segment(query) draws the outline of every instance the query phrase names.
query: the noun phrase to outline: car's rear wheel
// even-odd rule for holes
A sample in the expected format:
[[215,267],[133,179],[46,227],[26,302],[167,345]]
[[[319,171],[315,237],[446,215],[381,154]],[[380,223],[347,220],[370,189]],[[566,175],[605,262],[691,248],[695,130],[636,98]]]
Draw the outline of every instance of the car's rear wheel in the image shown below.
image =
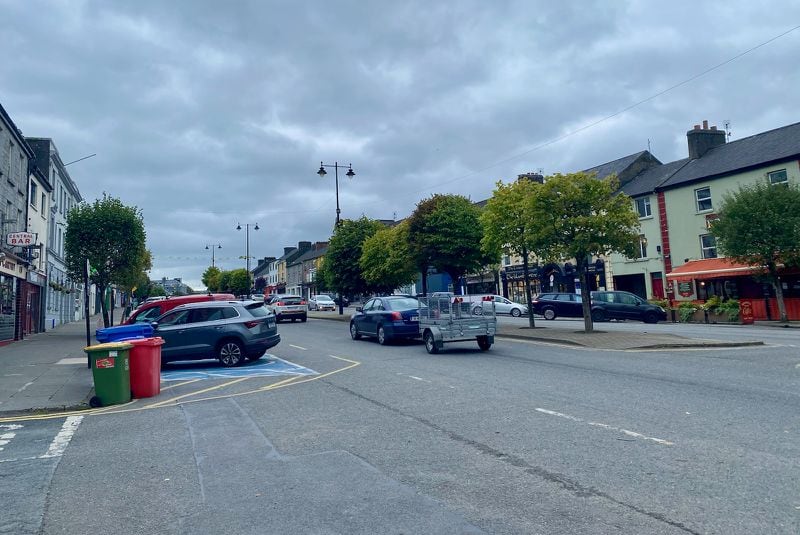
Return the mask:
[[490,349],[492,344],[489,341],[487,336],[479,336],[478,338],[477,336],[477,341],[479,348],[483,351]]
[[426,331],[424,334],[424,342],[426,347],[426,351],[430,354],[437,354],[439,351],[439,349],[435,342],[434,337],[431,331]]
[[554,320],[556,317],[556,313],[554,309],[552,308],[545,308],[543,311],[543,317],[547,320]]
[[232,340],[226,340],[219,346],[218,353],[218,358],[221,364],[226,367],[234,367],[244,363],[244,354],[242,346],[238,341]]
[[658,322],[658,319],[655,313],[651,312],[647,312],[643,317],[643,322],[651,324],[654,324]]
[[307,320],[307,316],[305,315],[300,318],[301,322],[306,322]]
[[606,316],[605,312],[601,309],[596,309],[591,312],[591,317],[594,323],[595,322],[602,322],[606,321]]
[[357,340],[361,339],[361,334],[359,333],[355,323],[351,321],[350,326],[350,333],[351,337],[353,340]]
[[513,308],[511,311],[511,315],[514,317],[520,317],[522,312],[521,311],[519,308]]
[[474,315],[483,315],[482,306],[477,306],[472,309],[473,316]]
[[377,331],[377,342],[381,345],[385,345],[389,342],[389,338],[387,338],[384,327],[381,325],[379,325]]

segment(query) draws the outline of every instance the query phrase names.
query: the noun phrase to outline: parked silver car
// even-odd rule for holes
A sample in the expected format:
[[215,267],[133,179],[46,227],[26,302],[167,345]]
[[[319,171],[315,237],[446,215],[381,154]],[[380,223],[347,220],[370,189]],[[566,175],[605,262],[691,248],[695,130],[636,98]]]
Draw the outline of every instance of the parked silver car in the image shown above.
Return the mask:
[[307,322],[307,316],[308,306],[305,299],[301,296],[293,295],[275,295],[270,298],[266,305],[269,310],[275,315],[276,321],[281,321],[285,319],[290,319],[292,321],[299,318],[301,322]]
[[323,294],[319,294],[310,298],[308,302],[309,310],[316,310],[323,311],[328,310],[332,311],[336,309],[337,306],[335,302],[329,295]]
[[156,335],[164,339],[164,344],[161,348],[162,365],[170,362],[186,360],[218,359],[223,366],[230,367],[242,364],[245,359],[256,360],[262,357],[266,350],[280,343],[275,316],[269,312],[263,303],[251,301],[209,301],[181,305],[165,313],[152,323]]
[[463,296],[464,299],[473,303],[472,308],[473,314],[480,314],[484,303],[488,301],[494,302],[495,314],[510,314],[511,316],[518,317],[529,312],[526,305],[514,302],[500,295],[484,294],[486,295],[477,295]]

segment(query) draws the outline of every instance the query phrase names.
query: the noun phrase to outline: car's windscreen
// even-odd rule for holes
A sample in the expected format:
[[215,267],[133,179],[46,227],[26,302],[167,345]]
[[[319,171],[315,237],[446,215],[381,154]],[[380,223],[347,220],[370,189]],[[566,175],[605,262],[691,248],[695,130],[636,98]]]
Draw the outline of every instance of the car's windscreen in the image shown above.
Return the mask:
[[389,308],[396,311],[403,310],[413,309],[419,307],[419,303],[417,299],[411,298],[398,298],[396,299],[389,299],[387,300]]
[[331,297],[327,295],[326,295],[321,294],[316,296],[316,300],[319,301],[333,301]]
[[268,310],[263,304],[256,303],[246,306],[246,308],[251,315],[255,317],[266,317],[268,314]]

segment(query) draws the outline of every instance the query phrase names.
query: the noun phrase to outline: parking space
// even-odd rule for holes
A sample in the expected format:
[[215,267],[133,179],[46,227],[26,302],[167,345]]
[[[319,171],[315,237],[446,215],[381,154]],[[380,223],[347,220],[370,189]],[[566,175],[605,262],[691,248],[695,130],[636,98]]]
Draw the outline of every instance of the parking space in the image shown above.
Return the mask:
[[246,363],[240,367],[227,368],[207,361],[199,362],[185,362],[168,365],[166,369],[161,372],[161,382],[182,381],[204,379],[216,379],[262,377],[295,376],[302,376],[317,375],[316,371],[277,357],[268,353],[258,361]]

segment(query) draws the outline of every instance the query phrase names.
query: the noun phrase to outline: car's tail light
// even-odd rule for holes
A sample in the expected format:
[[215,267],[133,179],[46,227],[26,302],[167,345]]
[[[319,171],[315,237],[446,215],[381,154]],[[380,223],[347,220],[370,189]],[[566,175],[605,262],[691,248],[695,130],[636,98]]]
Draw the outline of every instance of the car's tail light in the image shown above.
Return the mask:
[[252,320],[244,323],[245,327],[249,328],[253,328],[260,324],[261,322],[261,320]]
[[391,312],[391,319],[394,321],[402,321],[403,318],[401,313],[396,311],[392,311],[394,312]]
[[300,301],[300,305],[305,305],[307,304],[306,301],[302,300]]
[[282,301],[278,301],[276,304],[276,306],[285,306],[283,302]]

